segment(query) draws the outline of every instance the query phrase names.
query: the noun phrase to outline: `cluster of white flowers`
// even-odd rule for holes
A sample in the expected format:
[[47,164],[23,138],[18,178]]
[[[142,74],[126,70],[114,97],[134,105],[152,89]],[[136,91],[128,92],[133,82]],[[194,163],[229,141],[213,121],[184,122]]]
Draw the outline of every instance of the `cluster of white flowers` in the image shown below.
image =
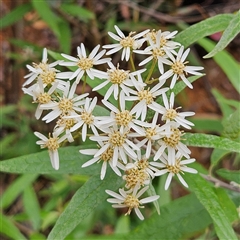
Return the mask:
[[[139,209],[143,204],[156,201],[159,197],[158,195],[150,196],[140,199],[151,183],[153,178],[164,174],[168,174],[165,186],[167,190],[174,175],[176,175],[181,183],[186,187],[188,186],[182,176],[184,172],[197,173],[195,169],[190,168],[186,165],[196,160],[190,157],[190,149],[181,141],[185,131],[179,127],[191,129],[192,123],[185,118],[195,114],[191,112],[179,112],[179,107],[174,109],[174,100],[175,96],[173,90],[177,80],[182,80],[189,88],[193,88],[187,78],[187,74],[202,75],[198,71],[204,67],[188,66],[186,59],[190,49],[185,50],[179,43],[172,40],[178,32],[147,30],[140,33],[130,32],[128,37],[115,25],[117,35],[111,32],[108,33],[117,43],[102,46],[105,50],[99,51],[100,45],[96,46],[90,54],[86,53],[85,45],[81,43],[77,50],[77,57],[61,54],[67,61],[61,60],[48,64],[47,49],[43,49],[43,57],[41,62],[32,66],[26,65],[30,72],[25,78],[27,79],[23,86],[23,91],[33,97],[33,101],[38,104],[35,116],[39,119],[45,109],[46,113],[41,119],[47,123],[54,121],[55,125],[52,133],[47,137],[37,131],[35,135],[41,139],[37,143],[43,148],[48,149],[53,168],[58,170],[59,166],[58,149],[63,142],[72,142],[80,136],[83,142],[89,139],[97,144],[95,148],[80,150],[81,154],[90,155],[90,159],[81,166],[85,167],[97,163],[101,163],[100,179],[104,180],[108,165],[120,177],[125,181],[123,188],[119,189],[119,194],[109,190],[105,191],[114,198],[106,199],[116,208],[128,208],[126,215],[130,213],[133,208],[140,220],[145,219]],[[102,100],[88,97],[89,93],[84,93],[86,81],[88,77],[93,80],[103,81],[94,87],[91,91],[105,91]],[[109,111],[109,116],[95,116],[94,111],[98,103]],[[110,58],[103,58],[104,54],[111,55],[121,50],[121,61],[116,64],[112,63]],[[56,65],[65,66],[74,71],[62,72],[56,69]],[[95,65],[107,65],[106,71],[97,70]],[[129,69],[122,69],[120,64],[128,62]],[[82,94],[76,94],[76,88],[82,85]],[[155,113],[151,119],[148,114],[149,110]],[[133,58],[139,62],[138,66],[134,64]],[[141,68],[144,64],[146,68]],[[79,85],[80,80],[83,84]]]

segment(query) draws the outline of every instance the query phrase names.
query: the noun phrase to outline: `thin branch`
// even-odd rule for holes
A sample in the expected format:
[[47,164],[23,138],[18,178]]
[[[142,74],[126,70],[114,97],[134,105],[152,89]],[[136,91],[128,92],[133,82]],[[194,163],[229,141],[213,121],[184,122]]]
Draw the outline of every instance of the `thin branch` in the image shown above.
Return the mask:
[[222,187],[233,191],[238,192],[240,193],[240,186],[235,185],[226,183],[220,180],[209,175],[200,174],[203,178],[210,182],[214,183],[216,187]]

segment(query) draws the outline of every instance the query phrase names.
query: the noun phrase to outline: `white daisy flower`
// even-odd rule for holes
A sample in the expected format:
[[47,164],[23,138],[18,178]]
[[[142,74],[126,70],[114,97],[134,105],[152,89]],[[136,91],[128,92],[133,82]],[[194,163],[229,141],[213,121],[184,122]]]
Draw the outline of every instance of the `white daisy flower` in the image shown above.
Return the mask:
[[[125,97],[126,101],[135,101],[137,102],[135,106],[133,107],[132,112],[132,113],[136,113],[136,118],[139,118],[141,115],[141,120],[144,121],[146,117],[147,112],[147,108],[151,108],[152,104],[153,105],[155,98],[159,96],[163,93],[167,91],[170,88],[161,88],[165,82],[166,81],[161,81],[161,82],[157,84],[152,88],[145,89],[140,85],[136,85],[136,90],[133,95],[136,95],[134,96],[127,96]],[[141,75],[139,73],[138,77],[138,81],[143,82]],[[133,76],[131,76],[131,78],[136,78]],[[136,79],[133,80],[136,81]]]
[[85,72],[89,77],[90,79],[94,79],[94,77],[103,78],[101,77],[105,76],[104,72],[101,71],[93,68],[95,66],[93,65],[98,65],[103,64],[108,62],[112,59],[110,58],[100,58],[105,54],[106,50],[102,50],[97,54],[98,51],[101,45],[97,45],[92,51],[89,55],[87,58],[87,56],[85,47],[83,43],[81,43],[81,45],[77,47],[78,57],[79,58],[76,58],[66,54],[60,54],[64,57],[69,60],[71,61],[69,62],[63,62],[59,65],[66,66],[77,66],[78,68],[75,72],[71,73],[67,72],[64,76],[66,77],[68,76],[70,81],[76,77],[76,81],[78,84]]
[[162,120],[167,122],[174,121],[181,125],[182,126],[188,129],[190,129],[192,128],[190,127],[195,125],[191,122],[185,119],[185,117],[192,116],[196,113],[192,112],[177,112],[177,109],[182,108],[180,107],[174,109],[174,93],[172,92],[170,96],[169,102],[165,93],[162,94],[163,100],[164,105],[165,107],[162,106],[157,103],[153,103],[155,104],[151,107],[153,110],[162,114]]
[[[144,132],[142,140],[136,145],[140,148],[145,145],[146,145],[146,158],[149,158],[151,154],[152,150],[153,144],[154,143],[159,140],[165,136],[169,134],[171,134],[170,129],[170,127],[167,127],[167,124],[160,126],[157,123],[158,117],[158,113],[156,112],[151,123],[144,122],[142,125],[144,128]],[[133,135],[135,134],[130,134],[131,137],[135,136]]]
[[140,220],[143,220],[144,218],[142,214],[139,209],[140,208],[144,208],[144,206],[140,206],[143,204],[156,201],[159,197],[160,196],[156,195],[140,199],[139,199],[146,191],[149,187],[147,186],[143,188],[139,191],[138,192],[139,188],[137,185],[131,192],[131,190],[126,191],[123,189],[119,189],[119,194],[114,192],[110,190],[106,190],[106,193],[113,197],[114,198],[108,198],[107,201],[111,203],[113,203],[112,207],[117,208],[123,208],[127,207],[128,209],[127,213],[124,215],[129,215],[133,209]]
[[[87,133],[87,128],[91,128],[92,131],[95,136],[99,135],[97,130],[96,127],[98,124],[97,120],[93,114],[92,113],[92,112],[96,106],[97,101],[97,97],[93,98],[95,99],[88,98],[87,97],[84,105],[81,109],[79,114],[71,116],[69,116],[75,119],[76,123],[76,124],[71,127],[70,131],[73,132],[80,128],[81,128],[81,133],[83,142],[84,141],[86,141]],[[65,117],[68,118],[70,118],[69,117]]]
[[155,154],[154,158],[153,159],[154,161],[158,160],[165,150],[166,149],[167,149],[169,157],[169,159],[173,159],[174,161],[175,151],[177,150],[184,156],[187,158],[190,158],[189,154],[191,153],[191,152],[187,146],[181,142],[181,138],[183,135],[183,131],[179,130],[179,124],[175,122],[169,122],[170,126],[171,134],[168,134],[159,140],[158,143],[160,147],[159,148]]
[[125,96],[123,92],[121,92],[120,95],[119,101],[120,109],[119,109],[108,101],[102,100],[103,104],[109,109],[111,110],[111,115],[109,116],[103,117],[99,117],[99,126],[105,127],[109,127],[115,125],[121,126],[119,127],[122,128],[126,128],[130,129],[132,128],[136,133],[137,131],[138,136],[144,134],[144,130],[139,126],[136,125],[136,123],[141,126],[142,122],[140,121],[135,119],[135,115],[132,112],[132,110],[127,110],[125,104]]
[[149,32],[151,30],[146,30],[139,33],[135,35],[134,36],[135,32],[130,32],[128,36],[126,37],[122,31],[115,25],[116,26],[114,26],[116,30],[118,35],[115,34],[111,32],[108,32],[109,35],[115,40],[119,42],[119,43],[104,45],[103,48],[110,49],[106,54],[107,55],[109,55],[119,51],[122,50],[121,60],[123,61],[124,59],[127,61],[129,60],[130,56],[132,50],[140,48],[142,45],[146,40],[145,38],[142,38],[145,34]]
[[81,111],[81,109],[79,106],[83,105],[85,102],[84,98],[88,95],[88,93],[84,94],[74,97],[75,89],[76,91],[77,84],[75,81],[70,88],[70,82],[68,81],[65,88],[63,92],[63,97],[59,97],[59,101],[52,101],[48,103],[40,105],[40,109],[47,110],[53,110],[50,112],[45,116],[44,116],[42,120],[47,122],[48,123],[52,121],[61,115],[74,115],[77,113],[74,111]]
[[44,88],[43,83],[41,79],[39,79],[37,83],[33,85],[28,88],[22,88],[23,92],[33,97],[33,101],[37,103],[38,103],[37,110],[36,108],[35,115],[36,119],[39,119],[41,116],[43,111],[44,110],[40,108],[41,104],[45,104],[50,102],[51,100],[52,102],[52,96],[51,96],[57,88],[58,84],[58,82],[56,82],[49,88],[47,92],[44,91]]
[[56,61],[50,64],[47,63],[48,60],[47,55],[47,50],[45,47],[43,50],[43,55],[42,60],[39,64],[33,63],[33,66],[27,65],[28,70],[29,68],[30,73],[23,77],[26,78],[28,78],[27,79],[23,85],[23,87],[30,84],[31,83],[35,80],[39,80],[38,79],[42,80],[43,84],[44,87],[55,84],[57,81],[58,83],[58,88],[62,90],[65,85],[65,82],[59,79],[60,78],[59,74],[60,74],[58,70],[54,68],[57,65],[61,63],[61,61]]
[[[83,164],[82,167],[87,167],[97,162],[97,163],[102,162],[102,165],[100,175],[100,179],[103,180],[106,174],[108,164],[109,164],[111,168],[118,176],[122,176],[121,171],[118,169],[124,169],[124,166],[119,162],[118,161],[116,166],[113,165],[113,157],[114,151],[112,147],[108,147],[102,154],[96,157],[94,157],[88,161]],[[80,153],[86,155],[95,155],[100,150],[98,149],[83,149],[85,150],[80,150]],[[105,145],[101,142],[99,142],[100,147],[102,147]]]
[[54,126],[54,130],[58,135],[63,134],[65,134],[68,141],[69,142],[74,142],[74,139],[71,132],[71,128],[76,124],[76,120],[71,116],[71,118],[66,118],[70,115],[65,115],[61,116],[60,114],[60,118],[57,121],[55,128]]
[[168,173],[168,176],[166,180],[165,186],[165,190],[167,190],[169,186],[174,175],[177,175],[178,178],[181,183],[186,187],[188,187],[188,185],[185,181],[181,175],[182,174],[184,174],[184,172],[187,172],[195,174],[197,173],[197,170],[187,167],[186,165],[194,162],[195,160],[194,158],[184,159],[186,160],[181,160],[182,158],[182,154],[179,152],[178,151],[175,157],[174,155],[175,160],[169,159],[170,158],[169,154],[168,157],[164,152],[160,158],[161,162],[162,163],[157,162],[153,162],[150,164],[156,167],[161,169],[155,173],[155,176],[160,176],[164,174]]
[[164,58],[168,58],[168,56],[166,54],[167,51],[173,51],[179,44],[170,44],[172,43],[167,44],[168,42],[172,42],[173,43],[172,41],[168,41],[161,35],[164,34],[160,31],[159,30],[156,34],[155,39],[153,40],[150,35],[147,34],[147,39],[150,45],[151,46],[149,46],[143,50],[134,50],[134,52],[139,54],[150,55],[150,56],[146,58],[141,62],[139,63],[139,67],[140,66],[144,65],[152,60],[153,60],[158,63],[158,68],[161,74],[165,73],[164,72],[163,61],[162,59]]
[[49,133],[49,138],[38,132],[34,132],[35,135],[41,139],[42,140],[38,140],[36,143],[42,147],[40,148],[48,148],[48,150],[52,166],[55,170],[58,170],[59,168],[59,161],[58,148],[60,147],[60,143],[64,141],[66,138],[66,136],[62,136],[61,138],[57,137],[60,136],[55,132],[52,133],[52,138]]
[[161,32],[163,31],[159,30],[157,32],[154,30],[150,31],[152,32],[147,33],[147,37],[149,41],[149,37],[153,43],[159,45],[159,47],[164,47],[166,49],[170,49],[168,50],[174,49],[179,46],[180,46],[180,43],[173,41],[170,39],[174,38],[178,31],[172,31],[174,32],[167,31]]
[[119,96],[120,90],[120,89],[124,91],[125,94],[129,96],[131,92],[133,92],[134,91],[130,88],[134,86],[134,84],[131,78],[132,75],[136,75],[141,73],[145,71],[145,69],[139,70],[135,72],[130,73],[130,71],[126,71],[122,69],[119,69],[119,63],[116,68],[110,61],[108,64],[110,68],[110,69],[107,70],[105,78],[104,76],[103,78],[107,80],[105,81],[94,88],[91,90],[96,91],[106,86],[109,82],[111,85],[104,96],[105,101],[106,100],[113,94],[115,99],[117,100]]
[[202,73],[196,72],[203,69],[203,67],[197,66],[187,66],[185,65],[189,62],[186,61],[185,63],[185,61],[190,50],[190,48],[189,48],[183,52],[185,47],[181,46],[177,54],[176,59],[171,52],[166,52],[170,59],[171,60],[165,59],[163,59],[163,62],[168,65],[170,65],[171,69],[166,72],[161,76],[159,78],[160,81],[165,80],[171,77],[172,77],[171,83],[170,86],[171,90],[175,85],[176,82],[180,77],[189,88],[193,88],[192,84],[191,84],[185,76],[189,73],[193,75],[202,75]]
[[104,135],[98,136],[92,136],[91,135],[90,140],[100,142],[104,142],[104,144],[101,148],[94,156],[94,157],[98,157],[110,147],[113,148],[113,167],[117,166],[118,161],[121,160],[126,164],[128,163],[127,156],[128,156],[133,159],[136,159],[137,157],[135,150],[140,150],[131,140],[128,136],[129,132],[129,128],[121,128],[119,129],[115,124],[113,127],[101,129],[107,135],[103,136]]
[[149,185],[151,181],[155,176],[155,172],[159,170],[155,167],[150,165],[150,163],[144,154],[143,156],[141,152],[142,151],[137,151],[137,160],[132,163],[128,163],[125,167],[125,174],[123,178],[126,182],[126,183],[125,187],[129,189],[129,188],[133,188],[137,185],[140,187],[145,185]]

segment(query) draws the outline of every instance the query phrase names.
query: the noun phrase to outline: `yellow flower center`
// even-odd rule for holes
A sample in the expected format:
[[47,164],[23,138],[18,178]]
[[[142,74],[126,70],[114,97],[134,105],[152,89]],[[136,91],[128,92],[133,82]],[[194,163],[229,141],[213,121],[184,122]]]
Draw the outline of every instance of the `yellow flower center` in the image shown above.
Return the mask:
[[138,161],[136,167],[126,170],[125,173],[124,177],[123,177],[126,182],[126,187],[129,188],[133,188],[138,184],[140,184],[140,186],[144,186],[144,182],[149,179],[149,176],[146,171],[146,167],[147,169],[149,165],[149,161],[148,163],[147,159],[140,159],[142,160]]
[[174,109],[168,109],[166,113],[164,114],[163,119],[164,120],[171,120],[175,119],[175,118],[177,115],[177,111]]
[[81,114],[81,117],[84,122],[89,125],[93,123],[94,119],[91,113],[89,113],[85,111],[84,110]]
[[46,143],[46,147],[50,150],[53,151],[58,149],[59,147],[58,138],[54,137],[51,138],[50,137]]
[[157,31],[153,30],[147,34],[149,35],[148,36],[152,39],[153,43],[156,43],[156,32]]
[[113,70],[108,70],[108,74],[110,78],[110,80],[112,83],[113,84],[119,84],[119,85],[127,79],[129,74],[129,71],[125,71],[121,69],[117,69]]
[[180,166],[180,160],[176,160],[176,161],[175,165],[166,165],[167,169],[171,172],[175,174],[179,173],[181,171]]
[[159,48],[154,48],[153,50],[153,54],[152,52],[154,59],[156,59],[160,56],[161,57],[165,55],[165,51],[163,49]]
[[79,68],[83,70],[87,70],[93,67],[93,60],[88,58],[83,58],[79,60],[77,65],[78,65]]
[[45,93],[41,93],[37,98],[37,102],[41,104],[43,104],[47,103],[51,100],[51,96],[47,93],[43,92]]
[[181,61],[177,61],[171,65],[171,67],[174,73],[179,75],[182,74],[183,74],[185,66],[184,63],[180,62]]
[[160,45],[161,47],[165,46],[168,40],[162,36],[160,39]]
[[115,119],[117,124],[123,126],[128,126],[129,122],[131,122],[132,118],[132,115],[128,112],[130,111],[126,110],[124,111],[123,111],[119,113],[118,112],[115,116]]
[[60,118],[57,122],[57,125],[60,126],[64,126],[65,131],[66,130],[71,128],[76,122],[73,118],[62,118],[64,117]]
[[36,68],[38,68],[39,70],[39,68],[44,71],[47,71],[48,67],[48,64],[44,63],[40,62],[42,63],[36,64],[37,63],[33,63],[33,67]]
[[172,133],[169,137],[164,137],[163,139],[165,143],[169,146],[173,148],[175,148],[179,141],[180,141],[182,134],[182,132],[177,128],[173,128],[171,129]]
[[152,137],[156,135],[156,128],[148,128],[144,131],[146,131],[146,138],[150,140],[152,139]]
[[42,80],[44,84],[48,85],[54,82],[55,81],[56,73],[54,70],[46,70],[42,72],[39,76]]
[[125,142],[126,137],[125,133],[123,136],[119,131],[115,131],[109,135],[110,139],[109,137],[109,142],[111,143],[113,147],[117,147],[118,145],[118,147],[122,146]]
[[109,147],[101,156],[101,159],[104,161],[108,161],[112,159],[114,151],[113,148]]
[[133,48],[134,42],[135,41],[134,38],[133,38],[130,36],[132,34],[129,34],[129,36],[126,37],[121,40],[120,43],[122,46],[122,47],[126,48],[127,47]]
[[138,95],[139,101],[144,100],[145,100],[147,104],[151,104],[153,101],[153,97],[150,91],[148,90],[143,90],[139,92],[138,91]]
[[139,200],[137,200],[139,199],[131,195],[127,195],[125,200],[124,203],[128,208],[129,206],[129,209],[127,213],[127,214],[131,214],[130,213],[133,208],[138,208],[140,204]]
[[65,114],[73,109],[73,104],[71,100],[66,98],[64,98],[60,100],[59,105],[59,109]]

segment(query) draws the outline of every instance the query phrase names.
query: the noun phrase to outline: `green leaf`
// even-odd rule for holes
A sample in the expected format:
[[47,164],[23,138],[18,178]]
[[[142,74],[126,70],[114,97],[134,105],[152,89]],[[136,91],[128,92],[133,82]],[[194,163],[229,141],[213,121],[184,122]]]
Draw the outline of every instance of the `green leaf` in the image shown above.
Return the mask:
[[100,180],[99,175],[92,176],[75,194],[66,208],[57,221],[54,227],[50,233],[47,239],[64,239],[69,233],[99,205],[106,199],[107,195],[105,192],[106,189],[116,190],[121,184],[123,179],[117,177],[113,172],[105,177],[104,181]]
[[114,234],[125,234],[130,232],[130,216],[126,215],[126,216],[124,215],[119,217],[116,225]]
[[14,224],[9,217],[4,216],[1,212],[0,215],[1,222],[0,227],[0,233],[1,233],[7,236],[11,239],[20,239],[22,240],[27,239],[19,230]]
[[184,139],[184,141],[183,141],[186,145],[200,147],[214,148],[232,151],[235,152],[240,152],[240,143],[235,141],[230,140],[230,139],[213,135],[208,134],[196,133],[185,133],[183,137]]
[[232,19],[234,18],[234,14],[220,14],[202,21],[191,26],[179,33],[174,39],[174,41],[180,42],[180,43],[186,47],[187,47],[193,43],[206,36],[208,36],[214,33],[225,30],[229,24]]
[[228,117],[223,123],[224,129],[222,135],[231,139],[235,140],[240,139],[240,109],[237,109],[236,111],[229,116]]
[[213,165],[217,165],[218,162],[225,156],[230,153],[232,152],[228,150],[216,149],[214,149],[211,155],[211,164]]
[[234,203],[230,198],[227,193],[225,189],[221,188],[214,188],[214,190],[218,198],[218,202],[219,202],[227,217],[230,223],[233,223],[235,220],[239,219],[238,214],[236,207]]
[[29,187],[26,187],[23,193],[23,202],[24,208],[32,225],[34,230],[39,230],[41,224],[40,209],[37,197],[35,192],[32,186],[27,186]]
[[217,53],[223,50],[237,35],[240,31],[240,23],[239,25],[240,19],[240,9],[237,14],[235,14],[234,18],[231,20],[228,26],[223,33],[223,34],[220,40],[217,44],[212,51],[202,58],[208,58],[212,57]]
[[11,25],[17,22],[21,19],[22,19],[24,15],[28,12],[32,10],[32,8],[31,4],[27,3],[26,4],[22,4],[17,7],[7,14],[8,15],[3,16],[0,20],[1,24],[0,25],[0,29],[2,29]]
[[232,169],[232,171],[225,169],[219,169],[215,172],[217,172],[217,174],[227,180],[232,181],[236,183],[240,184],[240,170],[236,171],[238,170],[234,171]]
[[194,130],[203,131],[208,131],[212,132],[221,133],[223,129],[223,127],[220,121],[220,118],[212,118],[212,120],[210,114],[208,118],[207,114],[206,117],[204,115],[203,117],[199,116],[193,117],[188,119],[195,125],[191,128]]
[[[0,167],[0,171],[4,172],[19,173],[29,173],[50,174],[72,173],[85,175],[89,175],[96,174],[99,170],[100,165],[95,164],[85,168],[81,167],[83,163],[89,160],[92,156],[83,155],[78,152],[81,147],[64,147],[59,149],[60,166],[59,170],[53,169],[51,165],[49,156],[48,151],[44,151],[37,153],[27,155],[14,158],[7,160],[1,162]],[[97,146],[91,145],[90,146],[86,146],[83,148],[93,148]]]
[[59,44],[60,42],[61,49],[65,54],[69,54],[71,49],[71,32],[70,27],[68,22],[61,19],[58,24],[59,28],[60,35],[59,38]]
[[[31,183],[35,181],[35,180],[38,176],[38,174],[34,173],[36,174],[26,174],[19,177],[7,188],[0,199],[1,204],[1,208],[3,208],[3,209],[8,207],[13,203],[20,193],[22,193],[26,187],[30,185]],[[19,163],[15,166],[18,167],[20,163]],[[1,163],[2,165],[2,162]]]
[[218,198],[210,184],[205,180],[198,174],[197,174],[193,176],[190,174],[185,174],[185,180],[187,181],[189,185],[189,189],[193,191],[196,195],[199,200],[206,209],[210,215],[214,223],[215,229],[218,236],[220,240],[230,239],[233,240],[237,240],[237,238],[235,234],[227,216],[220,203]]
[[[232,84],[239,93],[240,93],[239,77],[240,75],[240,66],[232,56],[226,51],[222,51],[218,53],[212,58],[216,61],[216,62],[221,68],[227,76]],[[214,42],[208,39],[200,39],[198,42],[205,50],[209,52],[214,48],[215,44]]]
[[58,25],[58,23],[60,19],[51,9],[47,1],[30,0],[34,8],[39,15],[48,25],[58,38],[60,37],[60,33]]
[[[157,194],[154,187],[153,188],[152,182],[149,186],[148,191],[147,189],[147,193],[150,197],[151,196],[157,195]],[[160,215],[160,211],[159,200],[155,200],[153,203],[158,214]]]
[[80,19],[81,20],[86,22],[95,17],[93,12],[90,11],[83,7],[79,6],[75,4],[63,4],[65,3],[61,4],[60,9],[61,10],[68,14],[72,16],[74,16]]
[[144,240],[146,239],[151,240],[162,239],[167,240],[180,239],[186,236],[190,239],[190,237],[204,230],[212,221],[207,212],[204,208],[199,202],[194,194],[189,195],[173,201],[168,204],[161,207],[161,215],[153,214],[151,218],[145,220],[128,235],[123,239],[128,240]]
[[213,88],[212,93],[217,101],[220,107],[221,111],[223,114],[223,120],[227,119],[229,115],[230,115],[234,112],[233,111],[232,107],[237,108],[239,107],[239,102],[237,101],[226,99],[218,90],[214,89]]

